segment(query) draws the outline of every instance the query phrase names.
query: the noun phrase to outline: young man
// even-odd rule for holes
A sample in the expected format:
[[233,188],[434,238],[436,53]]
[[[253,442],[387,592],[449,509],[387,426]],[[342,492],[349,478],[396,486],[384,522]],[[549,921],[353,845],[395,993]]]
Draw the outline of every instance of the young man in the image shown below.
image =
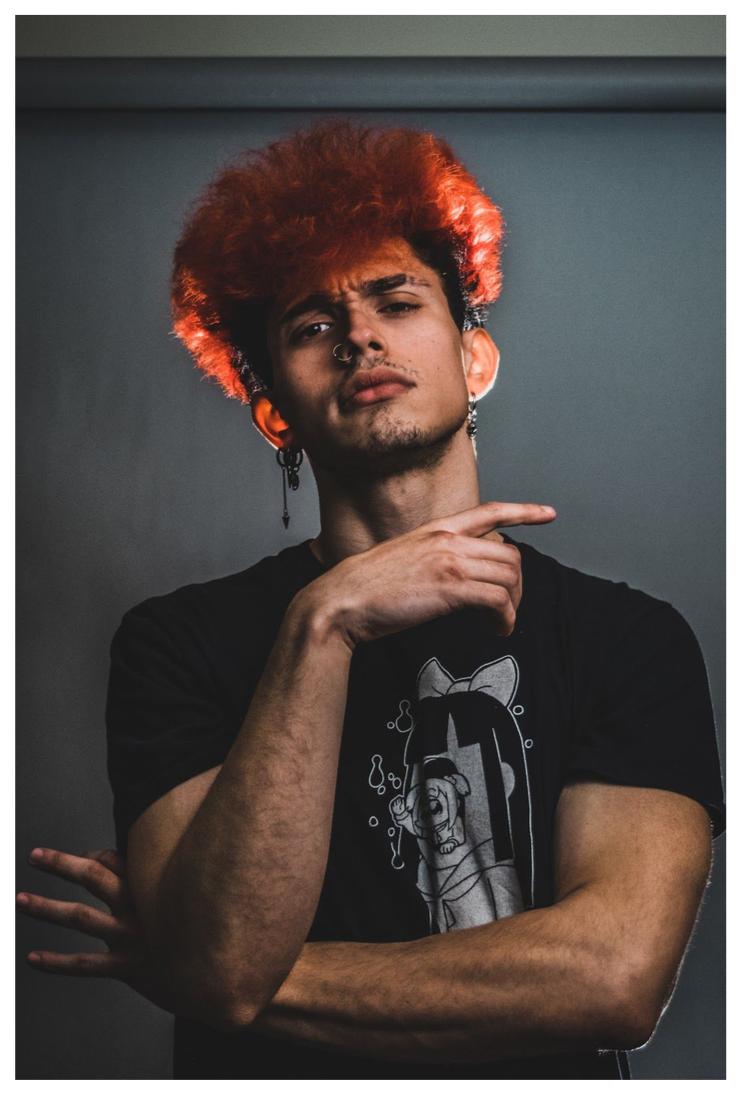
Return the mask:
[[[107,716],[118,847],[126,855],[129,889],[109,855],[82,859],[45,851],[36,863],[88,885],[112,907],[113,916],[75,909],[75,924],[108,940],[115,953],[90,967],[121,976],[176,1013],[177,1078],[616,1078],[628,1073],[623,1051],[648,1040],[672,990],[708,875],[711,831],[723,828],[720,777],[705,668],[690,627],[670,605],[621,584],[585,575],[501,534],[500,527],[552,521],[550,506],[480,502],[475,447],[475,404],[494,384],[500,355],[482,322],[500,290],[501,215],[444,143],[431,135],[326,122],[248,157],[215,181],[190,219],[175,253],[174,326],[202,369],[250,406],[255,425],[276,451],[290,488],[306,453],[320,492],[321,533],[239,573],[148,600],[126,614],[114,640]],[[25,908],[54,922],[72,918],[64,905],[31,897]],[[40,956],[37,966],[83,973],[86,961]]]

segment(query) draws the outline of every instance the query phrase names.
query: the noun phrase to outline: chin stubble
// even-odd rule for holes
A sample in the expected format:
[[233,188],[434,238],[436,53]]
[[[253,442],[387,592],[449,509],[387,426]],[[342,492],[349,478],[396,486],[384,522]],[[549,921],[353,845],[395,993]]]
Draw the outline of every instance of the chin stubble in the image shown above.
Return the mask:
[[388,408],[380,408],[362,443],[357,447],[341,447],[314,455],[317,464],[341,481],[357,481],[361,475],[366,479],[384,477],[415,469],[429,469],[439,464],[451,446],[455,434],[461,426],[459,422],[426,434],[419,425],[398,421]]

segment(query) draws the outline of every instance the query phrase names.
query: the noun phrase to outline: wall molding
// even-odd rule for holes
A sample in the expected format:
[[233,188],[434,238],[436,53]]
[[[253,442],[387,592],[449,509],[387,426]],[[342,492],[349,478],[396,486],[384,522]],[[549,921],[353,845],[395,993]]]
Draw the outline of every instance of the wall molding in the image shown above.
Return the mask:
[[676,57],[530,58],[289,58],[29,58],[17,60],[17,108],[25,110],[194,110],[359,111],[432,110],[725,111],[725,59]]

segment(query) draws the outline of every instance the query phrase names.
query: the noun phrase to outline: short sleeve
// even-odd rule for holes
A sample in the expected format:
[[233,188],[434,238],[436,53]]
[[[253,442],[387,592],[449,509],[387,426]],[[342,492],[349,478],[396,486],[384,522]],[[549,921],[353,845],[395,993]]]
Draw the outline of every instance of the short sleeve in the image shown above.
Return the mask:
[[709,811],[715,837],[725,829],[725,809],[713,711],[705,663],[695,635],[685,619],[672,606],[623,587],[626,593],[645,600],[629,614],[625,608],[620,626],[611,631],[614,637],[596,648],[602,663],[595,668],[596,683],[591,705],[583,719],[566,776],[588,773],[616,783],[675,791],[698,801]]
[[109,779],[113,790],[117,848],[125,854],[128,829],[145,809],[177,785],[225,760],[234,736],[200,657],[165,619],[146,602],[125,614],[111,644],[106,716]]

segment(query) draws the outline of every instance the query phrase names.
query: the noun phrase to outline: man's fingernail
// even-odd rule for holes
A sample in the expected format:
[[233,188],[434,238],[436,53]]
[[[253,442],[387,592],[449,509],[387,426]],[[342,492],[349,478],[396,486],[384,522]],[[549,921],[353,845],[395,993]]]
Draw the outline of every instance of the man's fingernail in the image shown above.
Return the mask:
[[555,513],[555,509],[551,506],[547,505],[541,505],[541,509],[545,512]]
[[44,851],[40,848],[34,848],[29,855],[29,861],[34,862],[42,860],[44,855]]
[[27,960],[32,963],[36,963],[40,962],[41,958],[40,954],[37,952],[30,952],[27,957]]
[[17,896],[17,903],[21,905],[26,905],[29,901],[29,897],[24,893],[19,893]]

